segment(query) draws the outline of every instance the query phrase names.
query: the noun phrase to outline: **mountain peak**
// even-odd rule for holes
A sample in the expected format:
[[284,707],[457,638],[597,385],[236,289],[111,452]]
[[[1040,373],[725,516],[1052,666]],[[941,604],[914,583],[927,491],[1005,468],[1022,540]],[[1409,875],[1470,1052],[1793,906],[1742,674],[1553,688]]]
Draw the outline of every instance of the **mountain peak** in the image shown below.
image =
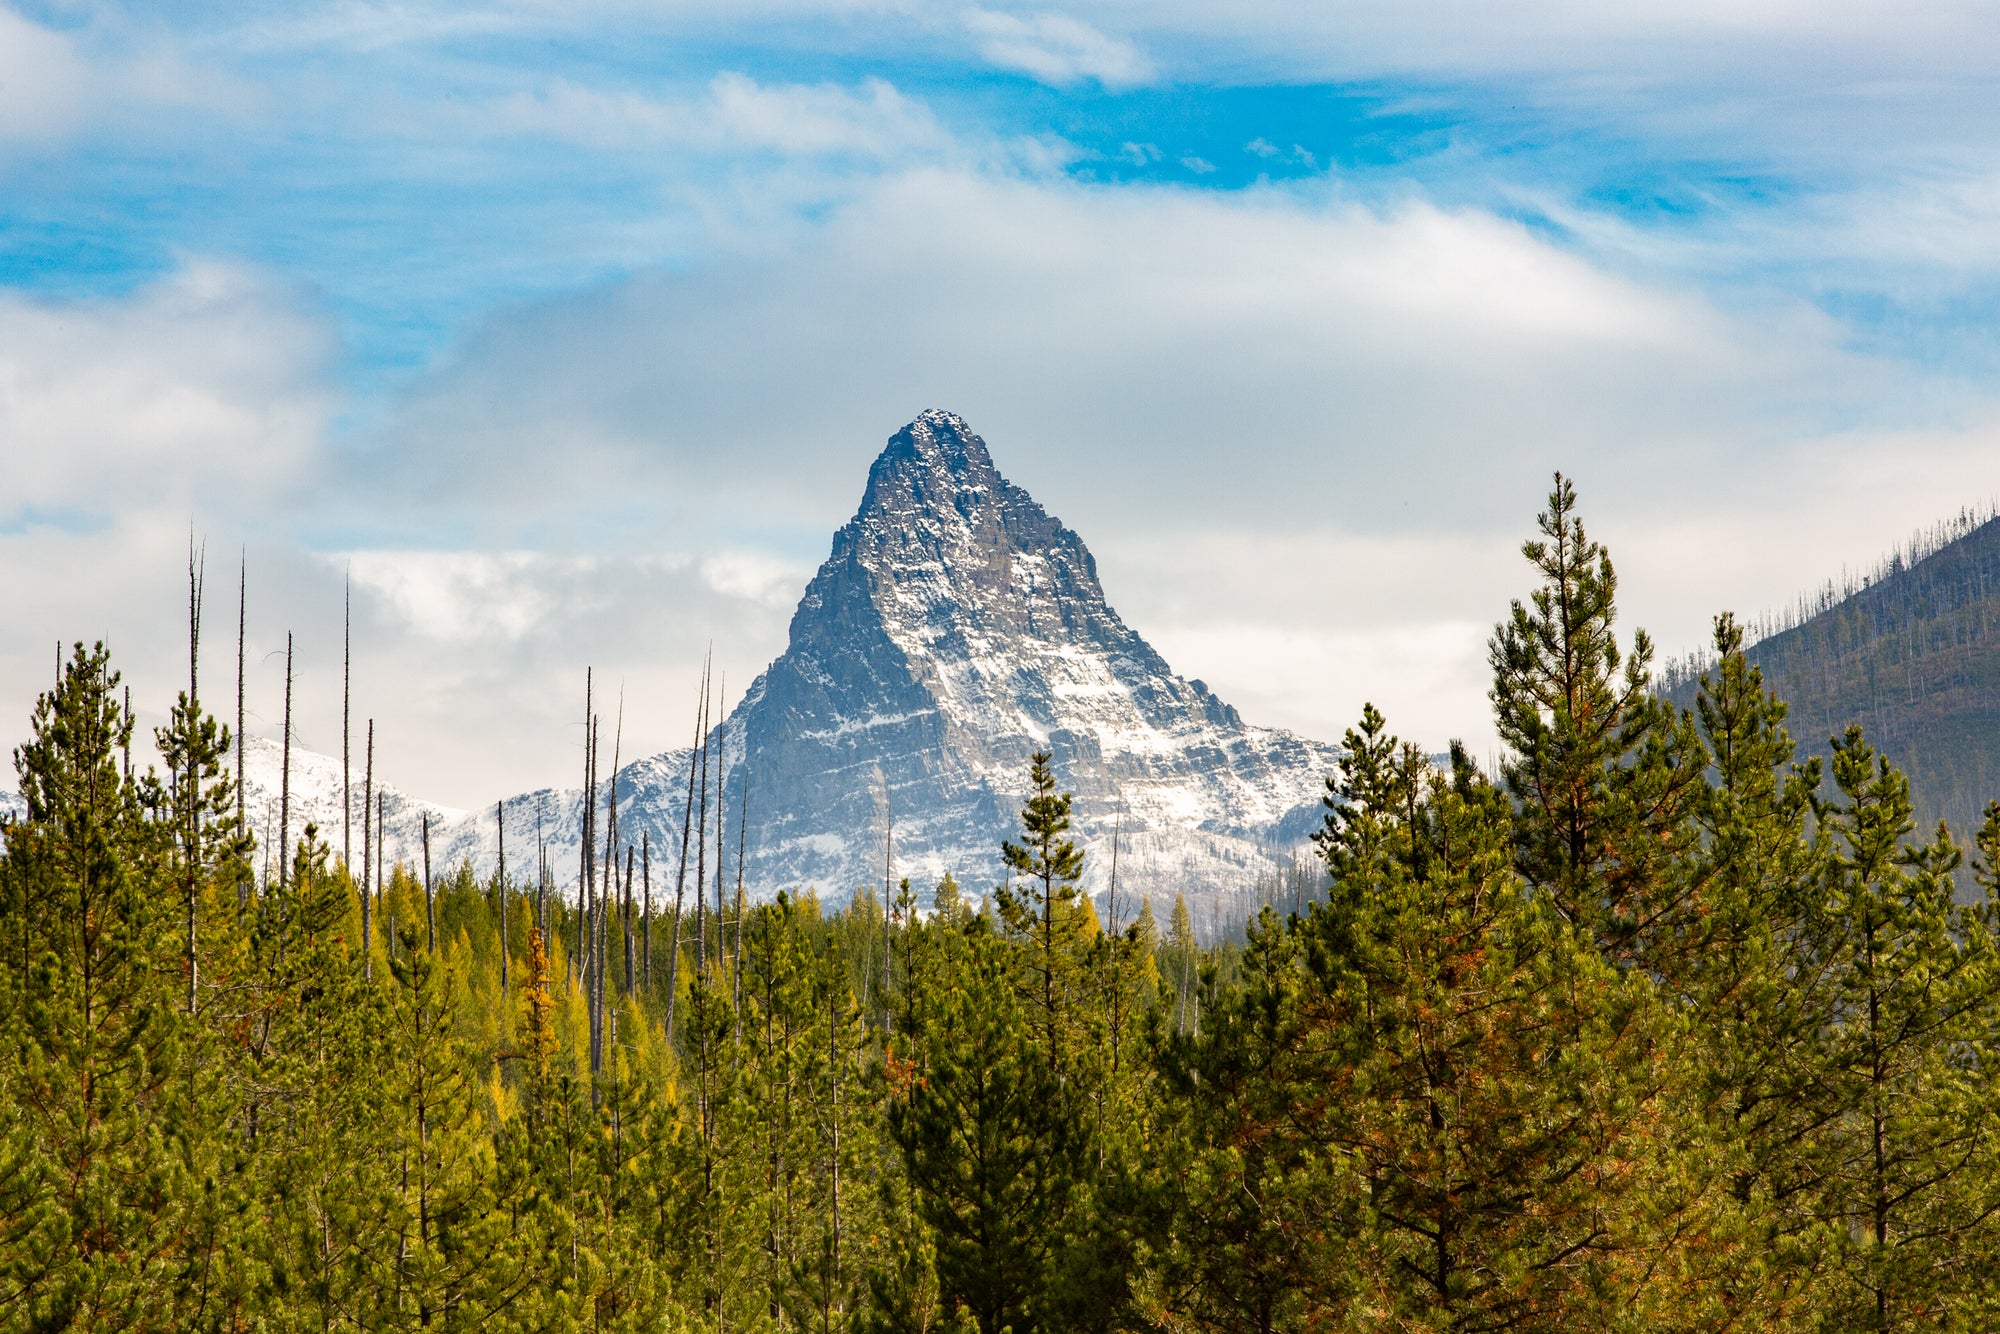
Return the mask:
[[860,508],[840,531],[793,617],[788,648],[755,685],[728,727],[762,819],[752,839],[757,864],[778,883],[854,884],[880,863],[893,812],[897,864],[933,879],[947,869],[979,879],[1001,872],[994,849],[1010,830],[1030,754],[1048,750],[1085,823],[1122,828],[1124,857],[1155,860],[1183,888],[1220,888],[1314,821],[1331,748],[1251,727],[1204,687],[1180,677],[1108,604],[1084,540],[996,470],[983,439],[958,415],[928,409],[892,436],[873,464]]
[[922,508],[965,508],[959,499],[962,495],[998,492],[1007,486],[994,467],[984,440],[958,415],[938,409],[927,409],[889,439],[872,466],[860,511],[863,516],[875,511],[901,509],[913,503]]

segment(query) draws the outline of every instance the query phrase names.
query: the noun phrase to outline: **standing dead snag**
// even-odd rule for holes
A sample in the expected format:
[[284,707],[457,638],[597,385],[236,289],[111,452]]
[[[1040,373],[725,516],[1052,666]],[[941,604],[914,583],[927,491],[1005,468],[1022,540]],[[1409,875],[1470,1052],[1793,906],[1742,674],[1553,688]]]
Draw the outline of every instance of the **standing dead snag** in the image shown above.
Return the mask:
[[503,998],[507,995],[509,988],[509,946],[508,933],[509,899],[505,854],[504,806],[502,802],[496,801],[496,824],[498,844],[497,893],[499,905],[500,951],[500,981]]
[[374,850],[374,819],[375,797],[372,778],[373,764],[373,718],[367,719],[366,762],[364,790],[363,868],[359,887],[362,911],[362,952],[364,980],[372,980],[372,929]]
[[423,871],[427,928],[427,949],[434,952],[436,948],[435,904],[432,880],[430,846],[430,828],[428,810],[421,813],[421,828]]
[[351,839],[351,730],[350,721],[351,699],[351,574],[344,587],[343,647],[343,725],[342,746],[343,840],[342,856],[344,868],[351,878],[352,872]]
[[726,811],[725,784],[727,714],[722,711],[726,696],[726,675],[718,683],[716,741],[715,910],[716,962],[718,973],[727,962],[727,948],[724,933],[724,871]]
[[[615,735],[613,772],[607,797],[607,822],[602,873],[594,888],[592,910],[587,920],[592,963],[589,973],[588,1005],[592,1019],[592,1077],[601,1071],[605,1040],[605,974],[609,965],[606,920],[606,899],[616,897],[616,787],[617,739]],[[601,743],[598,720],[593,716],[591,727],[593,758]]]
[[290,758],[292,730],[293,636],[288,631],[286,654],[286,679],[281,770],[281,796],[279,817],[277,882],[280,889],[284,886],[287,874],[289,841]]
[[892,941],[890,913],[893,896],[893,801],[888,781],[884,774],[883,789],[885,821],[885,833],[884,894],[882,903],[884,950],[884,969],[882,985],[882,1009],[884,1033],[891,1031],[893,1024],[891,998],[892,968]]
[[[239,633],[237,667],[236,714],[236,759],[235,774],[236,782],[237,818],[239,830],[249,828],[246,816],[246,791],[244,779],[245,735],[245,656],[247,616],[247,549],[240,558],[239,579]],[[247,904],[254,877],[246,876],[239,879],[239,909]]]
[[[200,839],[199,759],[194,745],[188,747],[187,771],[181,778],[186,813],[183,834],[185,849],[185,964],[187,983],[187,1013],[196,1013],[198,980],[198,913],[201,852]],[[198,554],[191,533],[189,557],[189,689],[187,698],[186,721],[191,730],[199,726],[201,716],[198,698],[198,662],[205,552]],[[129,729],[126,734],[126,768],[129,772]]]
[[634,865],[637,848],[628,842],[626,846],[626,863],[622,899],[622,913],[624,960],[624,991],[628,997],[636,994],[637,972],[635,965],[635,942],[632,918],[632,885]]
[[677,989],[677,976],[681,926],[688,859],[688,845],[694,808],[696,764],[700,753],[700,742],[705,716],[705,706],[698,704],[694,744],[691,749],[683,827],[680,838],[679,865],[670,934],[670,949],[666,982],[667,1000],[665,1031],[670,1044],[672,1039]]
[[[593,669],[586,667],[586,692],[583,789],[580,813],[580,858],[578,890],[578,910],[583,923],[587,921],[591,885],[593,881],[595,848],[593,823],[595,800],[593,702]],[[576,975],[587,979],[587,933],[579,923],[574,955]]]
[[706,977],[708,962],[706,924],[706,833],[707,828],[709,687],[710,675],[705,664],[702,688],[701,727],[698,737],[700,779],[696,828],[696,936],[698,975]]
[[652,987],[652,956],[651,935],[652,913],[650,893],[650,860],[649,831],[642,830],[641,854],[642,880],[643,983],[649,994]]
[[745,896],[745,860],[747,848],[747,816],[749,771],[746,764],[742,768],[742,791],[739,822],[739,841],[735,903],[736,926],[734,945],[733,982],[733,1005],[737,1018],[736,1038],[740,1045],[741,1039],[743,936],[746,903]]

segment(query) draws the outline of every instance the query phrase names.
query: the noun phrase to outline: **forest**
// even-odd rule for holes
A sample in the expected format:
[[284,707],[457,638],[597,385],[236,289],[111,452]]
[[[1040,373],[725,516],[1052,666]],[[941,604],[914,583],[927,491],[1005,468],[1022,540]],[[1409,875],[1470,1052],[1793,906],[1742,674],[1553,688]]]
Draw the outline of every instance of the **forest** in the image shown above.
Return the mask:
[[1726,613],[1687,706],[1657,691],[1650,641],[1618,631],[1614,568],[1560,476],[1524,552],[1527,590],[1491,635],[1491,703],[1506,757],[1488,773],[1455,744],[1441,764],[1366,707],[1329,779],[1310,893],[1203,944],[1171,886],[1123,886],[1124,911],[1086,899],[1062,776],[1038,755],[998,885],[861,888],[835,906],[803,890],[750,904],[720,869],[731,829],[689,778],[692,858],[625,844],[608,785],[598,785],[575,892],[529,855],[489,875],[336,856],[331,830],[261,853],[239,812],[230,731],[184,690],[143,773],[129,763],[134,714],[104,648],[76,644],[15,757],[26,815],[5,825],[0,894],[0,1330],[960,1331],[1970,1331],[2000,1328],[2000,974],[1993,893],[2000,880],[2000,802],[1963,830],[1917,827],[1908,782],[1855,725],[1800,741]]
[[[1990,510],[1964,510],[1952,520],[1921,533],[1870,571],[1824,587],[1781,614],[1752,625],[1746,652],[1776,693],[1788,701],[1795,726],[1826,736],[1849,722],[1862,722],[1874,743],[1909,777],[1919,820],[1945,819],[1962,828],[1974,827],[2000,784],[2000,652],[2000,517]],[[1706,654],[1666,664],[1659,684],[1680,703],[1691,707],[1697,679],[1713,658]]]

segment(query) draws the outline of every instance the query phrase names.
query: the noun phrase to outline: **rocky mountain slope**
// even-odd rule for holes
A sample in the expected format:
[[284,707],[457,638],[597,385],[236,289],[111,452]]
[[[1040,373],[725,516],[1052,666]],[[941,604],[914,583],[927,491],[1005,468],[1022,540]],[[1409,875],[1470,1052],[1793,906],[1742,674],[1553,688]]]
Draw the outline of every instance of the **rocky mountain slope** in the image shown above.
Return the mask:
[[[1968,514],[1923,536],[1864,579],[1810,599],[1746,651],[1774,691],[1790,705],[1788,725],[1802,751],[1825,753],[1829,738],[1853,722],[1863,725],[1871,741],[1908,773],[1922,824],[1944,818],[1962,839],[1970,839],[1988,800],[2000,799],[2000,519]],[[1671,693],[1683,704],[1692,703],[1693,684],[1682,680]]]
[[1084,541],[996,471],[985,444],[960,417],[930,410],[895,435],[873,465],[857,515],[841,530],[795,612],[788,645],[728,720],[726,794],[733,808],[748,784],[753,878],[765,885],[813,883],[836,891],[880,880],[884,846],[893,827],[895,872],[927,886],[948,870],[979,887],[1002,879],[997,845],[1014,827],[1032,751],[1050,749],[1061,785],[1077,793],[1076,819],[1095,852],[1095,876],[1106,875],[1112,826],[1119,825],[1120,880],[1162,894],[1241,888],[1312,830],[1334,749],[1281,731],[1251,727],[1200,682],[1182,678],[1108,605]]

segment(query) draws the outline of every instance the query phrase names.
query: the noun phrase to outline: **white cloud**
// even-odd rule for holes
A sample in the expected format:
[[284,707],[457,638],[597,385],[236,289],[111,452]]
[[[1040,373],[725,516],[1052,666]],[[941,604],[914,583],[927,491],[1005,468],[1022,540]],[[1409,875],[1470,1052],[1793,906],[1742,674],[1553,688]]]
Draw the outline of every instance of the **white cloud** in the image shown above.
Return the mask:
[[935,149],[948,142],[948,137],[926,107],[903,97],[893,86],[878,78],[864,79],[856,91],[829,85],[767,88],[744,76],[724,74],[711,85],[710,100],[718,127],[735,143],[793,153],[857,153],[887,159],[918,149]]
[[305,480],[333,404],[322,379],[332,348],[328,329],[259,274],[228,265],[196,260],[125,299],[43,301],[14,294],[0,295],[0,432],[10,460],[0,502],[0,523],[26,511],[69,514],[78,522],[105,524],[133,511],[179,510],[183,516],[243,499],[276,497]]
[[359,716],[380,718],[385,770],[403,786],[466,807],[565,773],[585,665],[628,687],[628,745],[665,747],[683,734],[688,685],[711,638],[739,687],[781,649],[793,600],[859,497],[868,463],[889,433],[926,405],[962,410],[990,439],[1001,468],[1092,543],[1112,602],[1175,663],[1259,720],[1332,736],[1372,697],[1407,736],[1484,744],[1484,633],[1527,579],[1515,553],[1557,465],[1579,476],[1589,521],[1619,559],[1630,624],[1648,624],[1669,650],[1697,643],[1709,611],[1766,607],[1903,537],[1914,524],[2000,491],[2000,411],[1859,428],[1849,418],[1916,399],[1901,371],[1845,352],[1846,330],[1809,310],[1721,310],[1698,294],[1605,271],[1517,222],[1422,202],[1363,207],[1328,186],[1231,194],[1098,188],[950,168],[904,171],[859,189],[809,234],[497,314],[362,442],[331,439],[325,326],[256,274],[200,262],[120,300],[0,303],[0,439],[8,440],[0,553],[15,578],[0,688],[22,703],[46,680],[51,640],[109,634],[146,702],[164,700],[179,676],[179,569],[190,516],[212,542],[211,644],[233,610],[227,553],[250,541],[252,725],[269,730],[282,682],[268,655],[298,632],[300,736],[337,747],[340,576],[353,553]]
[[1133,43],[1107,35],[1096,28],[1065,15],[1046,13],[1028,16],[974,8],[965,12],[964,25],[978,42],[981,55],[994,65],[1023,72],[1038,80],[1061,87],[1092,79],[1112,91],[1150,83],[1156,75],[1150,59]]
[[596,148],[632,148],[668,145],[720,153],[771,152],[794,157],[847,156],[885,160],[947,150],[952,138],[923,103],[906,97],[884,80],[869,77],[856,85],[766,85],[742,74],[726,72],[713,78],[700,98],[660,99],[629,91],[607,91],[558,79],[538,91],[516,93],[463,118],[477,131],[544,137]]
[[[397,439],[420,440],[442,506],[477,471],[481,512],[559,528],[573,508],[628,547],[671,539],[682,550],[770,553],[769,579],[709,582],[767,607],[771,637],[751,657],[781,648],[780,617],[858,498],[868,462],[888,434],[927,405],[958,409],[989,437],[1000,466],[1094,545],[1111,599],[1186,672],[1202,676],[1253,718],[1331,735],[1368,698],[1396,705],[1397,726],[1436,745],[1455,734],[1483,746],[1485,632],[1526,580],[1516,554],[1556,466],[1578,475],[1592,523],[1621,559],[1631,624],[1648,624],[1670,650],[1698,642],[1713,609],[1764,607],[1903,536],[1910,524],[2000,489],[2000,456],[1984,427],[1918,417],[1896,436],[1849,426],[1855,414],[1914,398],[1903,372],[1845,351],[1846,330],[1808,309],[1721,310],[1693,291],[1644,283],[1598,267],[1511,220],[1414,201],[1373,209],[1328,191],[1119,190],[922,169],[877,182],[795,246],[737,254],[683,275],[654,275],[508,315],[411,404]],[[1689,513],[1711,516],[1696,543],[1684,541]],[[643,500],[645,520],[624,523],[622,498]],[[615,498],[589,481],[618,478]]]
[[453,643],[517,642],[542,627],[560,603],[562,594],[587,590],[599,561],[589,558],[551,556],[529,551],[440,551],[375,549],[356,552],[339,563],[352,573],[354,583],[413,636]]
[[243,112],[257,107],[260,100],[253,86],[222,65],[189,59],[185,43],[157,24],[127,24],[106,11],[92,15],[93,21],[67,30],[41,25],[0,3],[0,147],[29,148],[73,140],[86,131],[107,127],[128,134],[155,135],[166,119],[182,113]]
[[698,568],[706,586],[724,597],[740,599],[789,615],[812,572],[812,567],[802,562],[785,560],[764,552],[750,550],[721,551],[700,560]]
[[88,69],[68,37],[27,20],[11,9],[0,8],[0,141],[41,139],[68,132],[80,119],[87,106]]

